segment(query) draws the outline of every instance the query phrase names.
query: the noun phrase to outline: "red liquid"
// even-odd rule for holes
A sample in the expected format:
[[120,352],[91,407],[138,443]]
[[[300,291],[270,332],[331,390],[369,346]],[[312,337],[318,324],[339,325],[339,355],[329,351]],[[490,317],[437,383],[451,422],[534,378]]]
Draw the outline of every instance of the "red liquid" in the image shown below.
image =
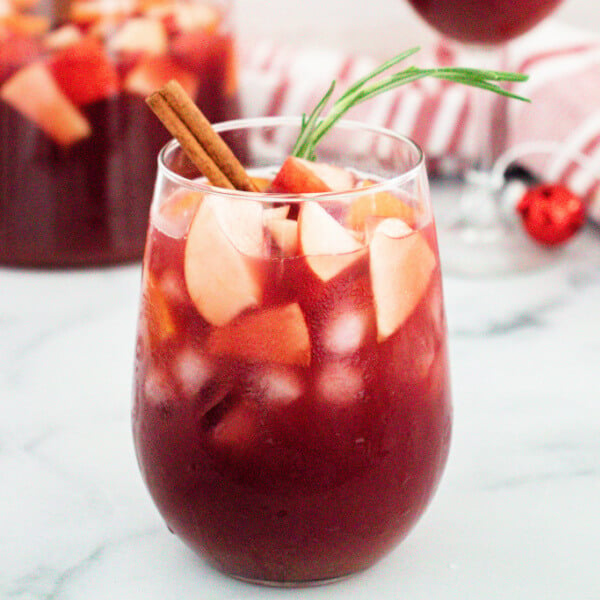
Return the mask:
[[[72,45],[62,49],[48,48],[56,29],[26,35],[17,25],[0,34],[0,264],[38,266],[67,266],[109,263],[142,258],[149,208],[157,165],[157,154],[170,136],[145,104],[144,97],[171,78],[177,78],[187,85],[196,101],[210,120],[216,122],[239,116],[235,84],[233,39],[221,23],[222,15],[214,10],[215,23],[183,31],[168,7],[182,5],[164,2],[160,5],[166,13],[160,17],[140,9],[114,20],[105,15],[94,18],[74,17],[70,27],[80,39],[73,47],[90,42],[99,46],[105,66],[99,73],[87,68],[88,56],[60,81],[53,66],[60,51],[71,52]],[[29,94],[17,94],[16,102],[5,97],[5,90],[10,89],[11,79],[36,64],[50,76],[47,98],[53,102],[59,92],[89,128],[82,136],[66,141],[52,135],[54,110],[33,119],[20,99]],[[130,22],[154,22],[160,27],[159,48],[143,51],[114,48],[114,41]],[[146,34],[134,32],[131,38],[146,44]],[[94,89],[101,81],[97,99],[86,90]],[[80,84],[73,92],[63,87],[73,82]],[[149,11],[156,10],[158,3],[148,3]],[[98,5],[74,2],[73,7]],[[111,87],[103,94],[102,83]]]
[[[293,366],[213,356],[205,349],[213,328],[200,315],[187,295],[182,264],[186,239],[173,239],[151,225],[148,241],[137,354],[133,430],[138,460],[145,482],[169,529],[222,572],[254,580],[284,582],[325,580],[364,569],[390,550],[411,530],[436,490],[449,450],[451,415],[440,272],[437,265],[422,299],[404,325],[383,343],[377,341],[368,259],[365,255],[325,284],[314,275],[304,257],[255,261],[267,281],[261,310],[297,302],[307,323],[311,341],[310,365]],[[365,328],[359,348],[333,334],[332,323],[346,315],[359,315]],[[432,246],[436,245],[432,227],[423,232]]]
[[562,0],[409,0],[410,3],[425,20],[439,32],[458,41],[477,44],[500,44],[516,37],[528,31],[553,12]]

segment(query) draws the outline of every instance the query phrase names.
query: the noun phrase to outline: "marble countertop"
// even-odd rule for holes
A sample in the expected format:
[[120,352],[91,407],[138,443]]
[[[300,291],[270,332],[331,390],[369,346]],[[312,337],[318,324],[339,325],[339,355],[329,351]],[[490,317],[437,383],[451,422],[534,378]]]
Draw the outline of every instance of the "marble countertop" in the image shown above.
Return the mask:
[[596,600],[600,597],[598,568],[600,528],[600,317],[600,233],[592,228],[581,234],[558,261],[539,271],[498,279],[444,278],[449,325],[455,420],[451,455],[440,489],[420,523],[400,547],[369,571],[338,583],[299,591],[263,588],[229,579],[208,568],[167,531],[144,488],[133,454],[129,420],[135,327],[140,275],[140,265],[82,271],[53,272],[0,269],[0,597],[4,600],[142,600],[337,599],[374,600],[557,599]]

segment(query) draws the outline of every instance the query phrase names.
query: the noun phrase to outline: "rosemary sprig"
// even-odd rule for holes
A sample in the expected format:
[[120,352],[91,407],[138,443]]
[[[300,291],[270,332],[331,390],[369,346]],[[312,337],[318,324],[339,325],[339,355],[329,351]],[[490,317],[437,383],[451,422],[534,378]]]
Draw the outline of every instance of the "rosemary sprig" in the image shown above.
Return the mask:
[[345,113],[353,107],[380,94],[403,85],[426,77],[430,77],[483,89],[511,98],[527,102],[528,99],[513,93],[501,87],[497,82],[523,82],[529,78],[526,74],[459,67],[448,67],[424,69],[412,66],[388,76],[371,81],[400,62],[417,53],[421,48],[415,47],[404,52],[387,61],[349,87],[334,103],[325,117],[320,117],[333,93],[336,82],[334,81],[309,116],[303,115],[301,130],[292,152],[293,156],[315,161],[315,149],[322,138]]

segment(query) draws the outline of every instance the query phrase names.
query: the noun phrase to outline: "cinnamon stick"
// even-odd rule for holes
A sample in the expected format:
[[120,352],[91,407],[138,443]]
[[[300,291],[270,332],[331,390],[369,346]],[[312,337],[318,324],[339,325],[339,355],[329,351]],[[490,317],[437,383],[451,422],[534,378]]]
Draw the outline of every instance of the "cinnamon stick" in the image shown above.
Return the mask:
[[223,173],[204,149],[198,142],[192,132],[186,127],[182,123],[179,117],[159,92],[155,92],[145,100],[146,102],[162,122],[172,136],[179,141],[184,151],[193,163],[208,180],[212,185],[229,189],[236,189],[231,182]]
[[208,179],[215,186],[246,191],[257,191],[257,189],[241,164],[227,145],[213,128],[210,123],[176,80],[172,80],[145,100],[169,131],[179,142],[190,159]]

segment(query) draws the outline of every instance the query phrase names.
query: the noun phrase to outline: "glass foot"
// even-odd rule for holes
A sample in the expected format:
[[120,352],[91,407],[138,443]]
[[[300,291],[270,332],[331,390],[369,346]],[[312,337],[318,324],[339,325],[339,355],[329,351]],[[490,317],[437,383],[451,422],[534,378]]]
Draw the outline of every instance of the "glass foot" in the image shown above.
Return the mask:
[[544,248],[530,239],[520,224],[513,204],[500,202],[495,191],[478,181],[471,180],[467,185],[461,182],[445,182],[434,184],[432,197],[437,226],[442,268],[445,275],[480,277],[494,277],[537,269],[556,262],[563,250]]

